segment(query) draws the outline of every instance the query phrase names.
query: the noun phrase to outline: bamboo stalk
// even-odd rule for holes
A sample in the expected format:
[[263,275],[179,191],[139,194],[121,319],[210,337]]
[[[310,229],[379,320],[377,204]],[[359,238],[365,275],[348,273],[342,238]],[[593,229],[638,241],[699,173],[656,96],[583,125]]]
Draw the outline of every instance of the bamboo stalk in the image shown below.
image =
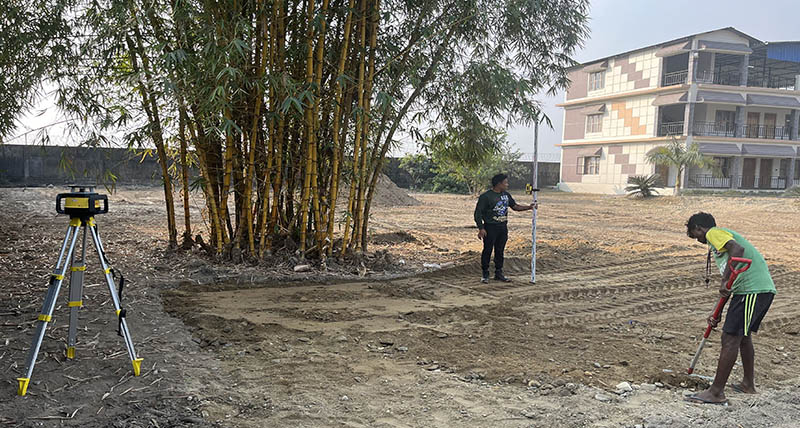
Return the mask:
[[222,227],[216,204],[216,198],[211,184],[205,146],[200,144],[199,136],[195,129],[193,122],[189,120],[184,108],[183,115],[187,117],[187,122],[191,136],[198,144],[196,144],[201,172],[205,178],[204,183],[204,191],[206,195],[206,199],[209,206],[209,215],[212,225],[212,234],[216,237],[215,241],[217,254],[222,253]]
[[[172,186],[167,164],[167,157],[164,138],[157,103],[149,83],[152,79],[149,64],[149,60],[144,49],[142,38],[138,25],[133,25],[133,31],[136,42],[126,37],[131,56],[134,72],[139,73],[139,67],[136,57],[140,58],[142,62],[141,66],[145,77],[139,81],[143,107],[147,114],[151,130],[151,136],[157,150],[163,181],[168,221],[169,242],[171,246],[177,246],[177,237]],[[131,14],[135,13],[131,7]]]
[[[267,247],[266,233],[268,228],[267,219],[270,212],[270,189],[272,186],[270,179],[272,172],[276,138],[275,131],[275,121],[274,117],[270,117],[268,124],[268,134],[267,163],[264,175],[264,194],[262,203],[260,224],[259,227],[260,234],[259,241],[259,258],[263,258],[264,253]],[[277,38],[276,29],[279,13],[277,9],[281,6],[280,0],[273,1],[272,14],[269,27],[265,27],[266,37],[269,41],[269,64],[270,70],[276,70],[276,46]],[[276,109],[275,96],[275,87],[270,83],[269,92],[269,102],[273,113]]]
[[187,163],[187,144],[185,132],[186,123],[185,122],[185,118],[181,107],[181,112],[179,112],[179,136],[180,146],[181,168],[182,187],[184,212],[184,225],[185,229],[183,239],[183,245],[188,245],[192,239],[191,218],[189,206],[189,190],[188,179],[189,171]]
[[361,17],[359,25],[359,47],[358,52],[360,53],[357,89],[359,116],[356,122],[356,128],[354,145],[353,168],[348,201],[348,216],[345,223],[341,252],[342,256],[346,255],[349,244],[349,230],[352,216],[355,211],[355,202],[357,182],[357,172],[359,171],[361,150],[362,128],[364,121],[363,113],[364,97],[365,54],[366,38],[366,0],[361,0],[361,4],[360,11]]
[[257,12],[262,14],[261,24],[263,31],[263,37],[261,37],[261,48],[259,53],[257,77],[256,102],[253,115],[248,153],[248,167],[246,176],[244,209],[246,213],[247,229],[249,251],[252,256],[256,255],[253,225],[252,191],[254,179],[255,159],[256,146],[261,109],[263,101],[263,95],[260,81],[264,74],[266,66],[267,52],[267,37],[266,16],[262,10],[263,0],[257,0]]
[[323,66],[324,45],[327,26],[327,13],[329,4],[329,0],[323,0],[323,2],[320,14],[322,18],[320,26],[318,43],[315,62],[314,83],[314,89],[317,93],[315,97],[312,112],[312,128],[311,130],[312,138],[310,142],[312,153],[312,175],[311,179],[312,193],[312,207],[314,215],[315,233],[315,238],[320,256],[322,255],[322,221],[320,207],[319,173],[319,166],[317,136],[319,125],[319,107],[322,94],[321,91],[321,85]]
[[[370,15],[371,20],[369,50],[370,48],[369,70],[366,84],[365,95],[364,120],[365,124],[362,126],[364,134],[362,143],[363,149],[361,168],[359,175],[359,189],[358,202],[356,212],[357,213],[355,229],[353,237],[353,245],[357,244],[362,240],[366,239],[366,231],[368,224],[367,213],[365,209],[365,193],[368,181],[367,172],[367,145],[370,128],[369,125],[371,117],[371,97],[375,68],[375,62],[378,22],[378,13],[380,5],[380,0],[375,0],[374,7]],[[362,245],[361,251],[365,250]]]
[[[300,206],[301,213],[299,228],[300,226],[300,252],[304,254],[306,247],[309,207],[309,202],[311,195],[311,185],[313,162],[313,147],[314,143],[313,122],[313,106],[304,107],[304,128],[305,164],[303,184]],[[308,0],[307,9],[307,19],[308,31],[306,41],[307,54],[306,59],[306,81],[307,87],[310,91],[313,82],[314,60],[313,41],[314,29],[312,24],[313,20],[313,13],[315,4],[315,0]]]
[[332,137],[333,142],[332,176],[329,193],[330,203],[327,226],[327,239],[328,243],[327,256],[331,257],[333,248],[333,240],[335,216],[335,210],[338,197],[338,189],[340,172],[341,154],[344,143],[339,137],[339,131],[342,112],[343,90],[344,84],[338,81],[343,76],[348,52],[351,31],[353,24],[353,9],[355,4],[355,0],[349,0],[342,44],[337,69],[336,79],[334,81],[335,88],[334,101],[334,112]]
[[[284,136],[285,126],[285,116],[279,113],[275,136],[275,174],[273,178],[273,201],[268,228],[272,231],[276,226],[279,218],[281,203],[281,184],[283,180],[283,154],[285,150],[285,140]],[[276,28],[276,35],[275,39],[276,45],[275,51],[276,56],[275,65],[273,71],[283,73],[285,69],[285,62],[284,58],[286,34],[285,23],[285,14],[282,0],[274,0],[274,8],[278,10],[275,24]],[[276,99],[273,110],[277,112],[278,101]],[[269,244],[265,244],[265,248],[269,248]]]

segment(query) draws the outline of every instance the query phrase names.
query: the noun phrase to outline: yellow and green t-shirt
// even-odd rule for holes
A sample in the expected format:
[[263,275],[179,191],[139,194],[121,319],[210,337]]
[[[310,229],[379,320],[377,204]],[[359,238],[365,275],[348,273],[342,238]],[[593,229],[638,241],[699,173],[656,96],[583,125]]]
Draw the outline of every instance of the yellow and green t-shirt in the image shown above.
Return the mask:
[[724,247],[730,240],[734,240],[737,244],[744,248],[743,258],[752,260],[751,267],[745,272],[739,275],[732,286],[732,294],[736,295],[764,293],[776,293],[776,289],[764,257],[752,244],[739,234],[729,229],[714,227],[707,232],[706,239],[714,257],[715,262],[722,274],[728,265],[729,255]]

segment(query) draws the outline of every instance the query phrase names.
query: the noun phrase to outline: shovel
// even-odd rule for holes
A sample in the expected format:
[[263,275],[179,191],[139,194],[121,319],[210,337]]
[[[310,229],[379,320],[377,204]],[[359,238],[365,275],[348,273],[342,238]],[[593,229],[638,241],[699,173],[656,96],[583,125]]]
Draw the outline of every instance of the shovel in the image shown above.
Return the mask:
[[[730,262],[731,274],[727,283],[726,284],[726,288],[730,290],[738,275],[748,270],[751,266],[752,260],[743,258],[731,257]],[[712,330],[712,325],[709,323],[704,333],[703,339],[701,341],[688,369],[688,374],[692,374],[696,364],[699,359],[701,353]],[[721,297],[714,309],[712,316],[715,319],[719,320],[722,310],[730,297]],[[745,265],[738,269],[734,268],[734,263]]]

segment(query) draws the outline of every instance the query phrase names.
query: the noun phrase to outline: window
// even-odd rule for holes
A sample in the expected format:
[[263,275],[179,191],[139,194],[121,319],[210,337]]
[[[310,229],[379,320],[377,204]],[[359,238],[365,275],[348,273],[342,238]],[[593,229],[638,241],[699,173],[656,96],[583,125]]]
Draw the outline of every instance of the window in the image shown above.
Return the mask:
[[599,90],[604,88],[605,78],[605,70],[601,71],[589,73],[589,83],[588,90],[590,91]]
[[717,110],[715,114],[714,132],[715,133],[711,135],[726,136],[733,136],[734,134],[735,115],[736,115],[735,111],[731,111]]
[[731,158],[723,157],[714,157],[714,161],[719,168],[721,172],[723,177],[730,177]]
[[579,157],[577,164],[577,171],[576,171],[578,175],[595,175],[599,174],[599,168],[600,156],[590,156],[586,157]]
[[788,178],[789,163],[793,160],[789,159],[781,159],[780,161],[779,170],[780,168],[779,174],[779,178]]
[[603,114],[595,114],[591,115],[588,115],[586,121],[586,133],[597,133],[602,132],[602,122]]

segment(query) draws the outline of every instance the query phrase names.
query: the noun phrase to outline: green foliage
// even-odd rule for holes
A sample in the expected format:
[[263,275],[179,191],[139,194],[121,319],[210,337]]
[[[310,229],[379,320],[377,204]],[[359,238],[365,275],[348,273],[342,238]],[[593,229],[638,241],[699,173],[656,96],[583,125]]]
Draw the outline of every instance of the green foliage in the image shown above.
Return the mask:
[[431,179],[436,175],[434,165],[429,156],[419,153],[417,154],[408,154],[403,157],[400,162],[399,167],[410,175],[411,179],[411,190],[433,190],[430,188],[425,188],[427,183],[429,184]]
[[719,176],[720,172],[719,168],[713,158],[703,155],[699,150],[699,146],[695,143],[688,147],[672,135],[672,141],[666,146],[659,147],[651,151],[647,156],[647,161],[652,164],[665,166],[676,167],[678,171],[675,187],[675,191],[676,195],[680,193],[681,185],[681,177],[685,169],[694,166],[702,168],[710,169],[715,176]]
[[511,150],[508,145],[503,145],[501,150],[484,156],[482,161],[474,165],[453,159],[446,155],[442,155],[436,158],[437,172],[444,175],[452,176],[465,185],[468,192],[472,194],[476,194],[490,187],[490,178],[499,173],[519,176],[525,173],[525,168],[519,161],[521,154]]
[[800,197],[800,186],[795,186],[786,190],[784,193],[787,197],[791,197],[795,198]]
[[412,178],[412,189],[416,190],[445,193],[475,194],[480,192],[488,187],[492,176],[501,172],[506,174],[519,176],[525,174],[525,167],[519,160],[521,156],[519,152],[514,151],[505,143],[499,146],[499,150],[483,154],[480,159],[474,164],[463,161],[458,152],[450,149],[446,150],[434,151],[430,157],[423,154],[410,154],[401,159],[399,167],[407,172]]
[[40,91],[42,81],[59,67],[63,66],[63,59],[69,47],[65,42],[71,31],[65,11],[74,3],[70,0],[2,0],[0,4],[0,78],[0,143],[15,129],[17,116],[31,107]]
[[658,194],[656,188],[658,185],[658,180],[659,176],[656,174],[648,176],[632,176],[628,178],[628,185],[626,189],[628,196],[646,198],[654,196]]

